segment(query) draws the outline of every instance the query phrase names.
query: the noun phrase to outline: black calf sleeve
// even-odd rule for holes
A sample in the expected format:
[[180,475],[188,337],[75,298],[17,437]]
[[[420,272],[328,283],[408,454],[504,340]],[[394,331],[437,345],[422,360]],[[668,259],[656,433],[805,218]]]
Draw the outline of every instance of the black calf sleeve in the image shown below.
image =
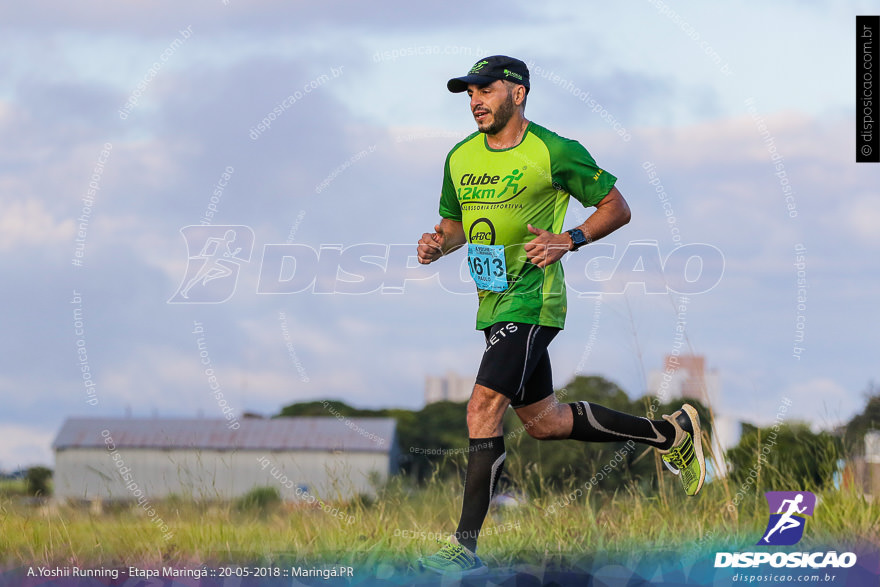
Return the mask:
[[503,468],[503,463],[506,455],[503,436],[488,438],[471,438],[461,516],[456,536],[460,544],[475,552],[478,536]]
[[582,401],[570,404],[573,416],[573,427],[569,438],[589,442],[620,442],[632,440],[662,449],[670,448],[675,438],[675,427],[665,420],[650,420],[609,409],[597,404]]

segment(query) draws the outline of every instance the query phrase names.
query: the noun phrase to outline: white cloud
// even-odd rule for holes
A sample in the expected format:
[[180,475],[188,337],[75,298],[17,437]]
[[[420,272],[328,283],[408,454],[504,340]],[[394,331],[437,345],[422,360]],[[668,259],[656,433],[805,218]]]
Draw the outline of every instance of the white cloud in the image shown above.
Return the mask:
[[45,206],[42,202],[35,200],[22,201],[18,200],[7,201],[0,203],[4,212],[0,217],[0,251],[6,252],[16,250],[29,246],[49,246],[64,242],[70,243],[72,252],[75,227],[73,220],[57,220],[47,211]]
[[53,456],[50,446],[58,430],[48,430],[45,426],[37,425],[27,425],[8,423],[0,423],[0,436],[3,440],[0,444],[0,470],[8,472],[18,469],[38,465],[53,467]]
[[853,234],[859,238],[861,243],[876,248],[880,243],[880,198],[875,194],[862,194],[847,198],[843,204],[844,208],[844,216]]
[[814,430],[821,429],[830,429],[846,422],[863,408],[863,400],[855,390],[848,390],[835,380],[825,377],[819,377],[804,381],[793,383],[784,389],[783,395],[790,398],[793,402],[790,411],[791,418],[811,422]]

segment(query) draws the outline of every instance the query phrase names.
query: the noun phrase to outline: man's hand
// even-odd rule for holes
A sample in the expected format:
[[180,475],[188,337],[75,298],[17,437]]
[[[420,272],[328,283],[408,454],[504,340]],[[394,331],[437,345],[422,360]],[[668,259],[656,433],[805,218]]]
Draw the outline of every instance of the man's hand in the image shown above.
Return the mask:
[[429,264],[439,258],[443,255],[443,247],[446,239],[442,228],[440,224],[434,226],[435,233],[424,233],[418,243],[418,259],[420,264]]
[[439,224],[434,227],[435,233],[424,233],[418,244],[418,261],[423,264],[428,264],[449,253],[461,247],[466,241],[462,223],[444,217]]
[[556,234],[542,229],[536,228],[529,224],[528,231],[537,236],[524,246],[529,261],[542,269],[556,262],[563,257],[565,253],[569,251],[572,243],[571,237],[567,233],[563,234]]

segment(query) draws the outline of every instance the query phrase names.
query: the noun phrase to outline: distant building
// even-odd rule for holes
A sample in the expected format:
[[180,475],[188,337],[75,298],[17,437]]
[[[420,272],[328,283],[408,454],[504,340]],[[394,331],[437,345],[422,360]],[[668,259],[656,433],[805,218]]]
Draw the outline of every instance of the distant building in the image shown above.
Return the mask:
[[381,482],[397,471],[396,421],[389,418],[346,418],[302,417],[270,419],[241,419],[237,430],[230,429],[228,421],[221,419],[183,419],[71,418],[64,423],[53,444],[55,454],[54,491],[59,498],[110,499],[161,498],[173,495],[198,499],[227,499],[241,496],[256,487],[275,486],[286,500],[301,499],[305,490],[311,495],[332,500],[372,492],[371,480]]
[[[721,386],[720,373],[715,369],[707,370],[705,357],[701,355],[665,355],[663,370],[652,370],[648,376],[648,388],[647,393],[660,398],[663,403],[678,400],[696,400],[711,408],[716,408],[720,402]],[[713,422],[712,449],[715,454],[722,454],[736,444],[739,434],[737,422],[730,418],[713,410]],[[722,469],[713,472],[718,476],[724,476],[726,472],[723,459],[718,459],[716,465]]]
[[445,376],[427,376],[425,382],[425,403],[428,404],[442,401],[461,402],[465,402],[469,400],[472,393],[475,380],[473,376],[468,377],[459,375],[450,371]]
[[880,495],[880,430],[871,430],[866,433],[864,442],[865,455],[852,458],[844,467],[843,481],[844,486],[854,485],[856,489],[871,499],[877,499]]
[[874,464],[880,464],[880,431],[876,430],[871,430],[866,433],[865,438],[865,458],[866,462]]
[[659,371],[654,370],[649,373],[648,380],[648,393],[660,397],[662,401],[668,401],[679,398],[697,400],[704,404],[716,404],[720,398],[721,386],[719,372],[715,369],[707,371],[705,367],[705,357],[700,355],[666,355],[663,369]]

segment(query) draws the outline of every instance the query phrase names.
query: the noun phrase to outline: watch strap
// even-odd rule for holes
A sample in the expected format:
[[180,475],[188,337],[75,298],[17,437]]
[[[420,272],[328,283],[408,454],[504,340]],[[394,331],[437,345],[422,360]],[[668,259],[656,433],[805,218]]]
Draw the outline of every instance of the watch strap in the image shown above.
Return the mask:
[[579,229],[575,228],[566,231],[570,236],[572,240],[572,251],[577,251],[581,247],[587,244],[587,239],[583,232]]

